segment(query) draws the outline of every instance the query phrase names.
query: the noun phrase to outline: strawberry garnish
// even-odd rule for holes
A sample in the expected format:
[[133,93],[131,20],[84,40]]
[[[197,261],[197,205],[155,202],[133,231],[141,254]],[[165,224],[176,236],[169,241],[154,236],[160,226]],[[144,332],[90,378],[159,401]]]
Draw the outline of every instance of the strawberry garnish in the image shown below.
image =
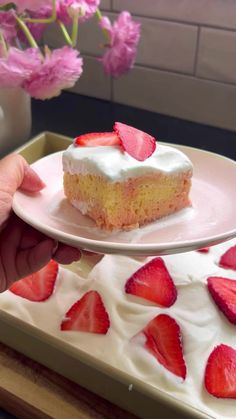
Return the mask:
[[229,346],[222,344],[215,347],[208,359],[205,371],[205,386],[207,391],[212,395],[219,398],[236,398],[236,350]]
[[227,250],[221,257],[219,263],[220,266],[224,268],[228,268],[231,269],[236,270],[236,245]]
[[209,277],[207,280],[208,284],[208,288],[214,300],[219,308],[225,315],[231,323],[236,324],[236,280],[234,280],[222,277]]
[[120,145],[120,141],[116,133],[114,132],[106,132],[102,133],[90,133],[79,136],[74,140],[74,145],[77,146],[85,146],[89,147],[104,146],[111,146]]
[[39,271],[13,283],[9,289],[13,293],[21,297],[35,302],[39,302],[47,300],[53,292],[58,272],[58,265],[55,261],[51,260],[46,266]]
[[125,151],[131,156],[137,160],[141,161],[145,160],[152,155],[156,148],[156,143],[155,138],[148,134],[142,131],[132,127],[119,122],[114,123],[114,130],[119,138],[123,149]]
[[162,258],[158,257],[153,259],[138,270],[128,279],[125,285],[125,292],[142,298],[153,302],[164,307],[169,307],[175,303],[177,296],[177,291],[173,281],[168,271]]
[[67,312],[64,319],[61,324],[61,330],[65,331],[79,331],[95,333],[100,334],[106,334],[110,326],[110,322],[108,314],[104,306],[102,299],[100,295],[97,291],[89,291],[79,300],[74,304],[71,307]]
[[145,347],[157,360],[161,364],[168,370],[174,374],[184,379],[186,378],[186,367],[185,362],[183,357],[181,333],[180,328],[176,321],[168,315],[164,314],[160,314],[148,323],[141,333],[145,335],[146,338]]
[[210,251],[210,247],[204,247],[196,250],[199,252],[202,253],[208,253]]

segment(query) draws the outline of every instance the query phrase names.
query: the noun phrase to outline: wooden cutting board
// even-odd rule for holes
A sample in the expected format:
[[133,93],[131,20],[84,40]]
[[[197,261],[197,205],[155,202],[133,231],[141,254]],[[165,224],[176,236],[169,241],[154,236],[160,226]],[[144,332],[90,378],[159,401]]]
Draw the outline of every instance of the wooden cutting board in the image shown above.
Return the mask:
[[135,416],[125,411],[54,372],[19,353],[0,343],[0,406],[20,419],[47,419],[51,418],[62,419],[135,419]]

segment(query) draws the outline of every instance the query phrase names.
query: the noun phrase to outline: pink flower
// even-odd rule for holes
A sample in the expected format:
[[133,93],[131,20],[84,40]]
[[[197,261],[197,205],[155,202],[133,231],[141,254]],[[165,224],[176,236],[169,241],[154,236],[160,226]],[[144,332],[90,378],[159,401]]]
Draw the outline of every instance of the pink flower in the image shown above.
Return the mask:
[[40,64],[41,60],[41,54],[39,50],[30,48],[24,51],[23,51],[13,47],[9,48],[7,56],[0,58],[0,87],[21,87],[24,82]]
[[82,73],[82,68],[83,62],[82,58],[78,57],[79,52],[69,47],[65,47],[52,51],[48,51],[44,60],[41,64],[24,83],[24,89],[33,97],[39,99],[48,99],[52,97],[60,95],[62,89],[69,88],[73,86]]
[[[42,23],[27,23],[27,26],[35,40],[38,41],[41,39],[44,32],[47,26],[46,24]],[[52,14],[52,8],[50,3],[50,6],[45,6],[40,9],[36,12],[30,12],[30,18],[37,19],[49,18]],[[23,30],[18,30],[18,36],[21,41],[25,43],[27,43],[26,37],[25,36],[22,31]]]
[[[38,23],[27,23],[27,26],[35,40],[37,41],[41,40],[41,39],[46,28],[46,24]],[[27,44],[27,40],[24,34],[20,29],[18,32],[18,35],[20,41],[21,41],[25,44]]]
[[[9,3],[14,3],[16,6],[18,11],[21,12],[28,10],[36,11],[40,9],[42,7],[49,4],[50,2],[50,0],[14,0],[11,2],[10,0]],[[5,0],[0,0],[0,6],[5,4],[9,2]]]
[[74,13],[80,13],[81,15],[79,18],[80,21],[84,21],[87,20],[92,17],[95,13],[100,4],[100,0],[60,0],[58,1],[57,12],[58,17],[63,23],[68,24],[70,24]]
[[15,14],[13,10],[9,10],[11,11],[0,11],[0,24],[1,32],[5,40],[9,43],[15,38],[17,34],[16,25]]
[[100,22],[100,26],[105,30],[110,38],[110,45],[108,45],[105,53],[101,59],[105,73],[109,74],[115,77],[125,74],[133,65],[136,57],[137,47],[140,37],[140,24],[132,20],[130,13],[124,10],[118,17],[113,26],[107,17],[103,17]]

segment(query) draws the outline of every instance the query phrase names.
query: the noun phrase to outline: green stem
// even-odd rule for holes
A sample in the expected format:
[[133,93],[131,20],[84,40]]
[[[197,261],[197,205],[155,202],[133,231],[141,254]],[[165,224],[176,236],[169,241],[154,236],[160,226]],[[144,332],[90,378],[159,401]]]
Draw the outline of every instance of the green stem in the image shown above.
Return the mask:
[[0,32],[0,43],[2,44],[3,48],[3,55],[6,56],[7,54],[8,49],[6,41],[1,31]]
[[22,19],[17,16],[16,15],[16,20],[19,26],[26,37],[29,43],[32,48],[39,48],[36,42],[27,26]]
[[38,19],[36,18],[25,18],[24,21],[30,23],[42,23],[49,24],[55,22],[57,17],[56,8],[56,0],[52,0],[52,13],[51,17],[47,18]]
[[95,12],[97,18],[99,19],[97,20],[101,20],[102,18],[102,14],[100,10],[100,9],[97,8],[96,10],[96,14]]
[[17,7],[13,4],[15,3],[8,2],[6,3],[5,4],[0,6],[0,10],[7,11],[13,8],[14,9]]
[[77,43],[78,33],[78,15],[76,13],[73,15],[72,30],[71,38],[72,42],[72,46],[75,47]]
[[[101,12],[100,9],[97,8],[95,14],[98,20],[100,21],[102,18],[103,17]],[[102,29],[103,34],[104,36],[108,41],[109,44],[110,42],[110,36],[107,30],[106,29]]]
[[73,47],[73,43],[71,38],[64,24],[59,20],[57,20],[57,21],[62,32],[65,39],[68,44],[68,45]]

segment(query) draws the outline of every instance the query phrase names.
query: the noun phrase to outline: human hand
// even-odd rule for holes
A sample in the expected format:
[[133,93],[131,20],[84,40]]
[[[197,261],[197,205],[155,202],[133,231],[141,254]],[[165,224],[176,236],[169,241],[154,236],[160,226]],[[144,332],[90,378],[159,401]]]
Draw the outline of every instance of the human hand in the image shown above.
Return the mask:
[[39,177],[21,156],[16,154],[11,154],[0,161],[0,293],[5,290],[15,281],[37,271],[47,264],[51,258],[59,263],[68,264],[80,259],[81,254],[79,250],[69,246],[57,242],[34,229],[25,223],[12,213],[12,202],[13,196],[17,189],[20,189],[30,193],[37,193],[45,186]]

